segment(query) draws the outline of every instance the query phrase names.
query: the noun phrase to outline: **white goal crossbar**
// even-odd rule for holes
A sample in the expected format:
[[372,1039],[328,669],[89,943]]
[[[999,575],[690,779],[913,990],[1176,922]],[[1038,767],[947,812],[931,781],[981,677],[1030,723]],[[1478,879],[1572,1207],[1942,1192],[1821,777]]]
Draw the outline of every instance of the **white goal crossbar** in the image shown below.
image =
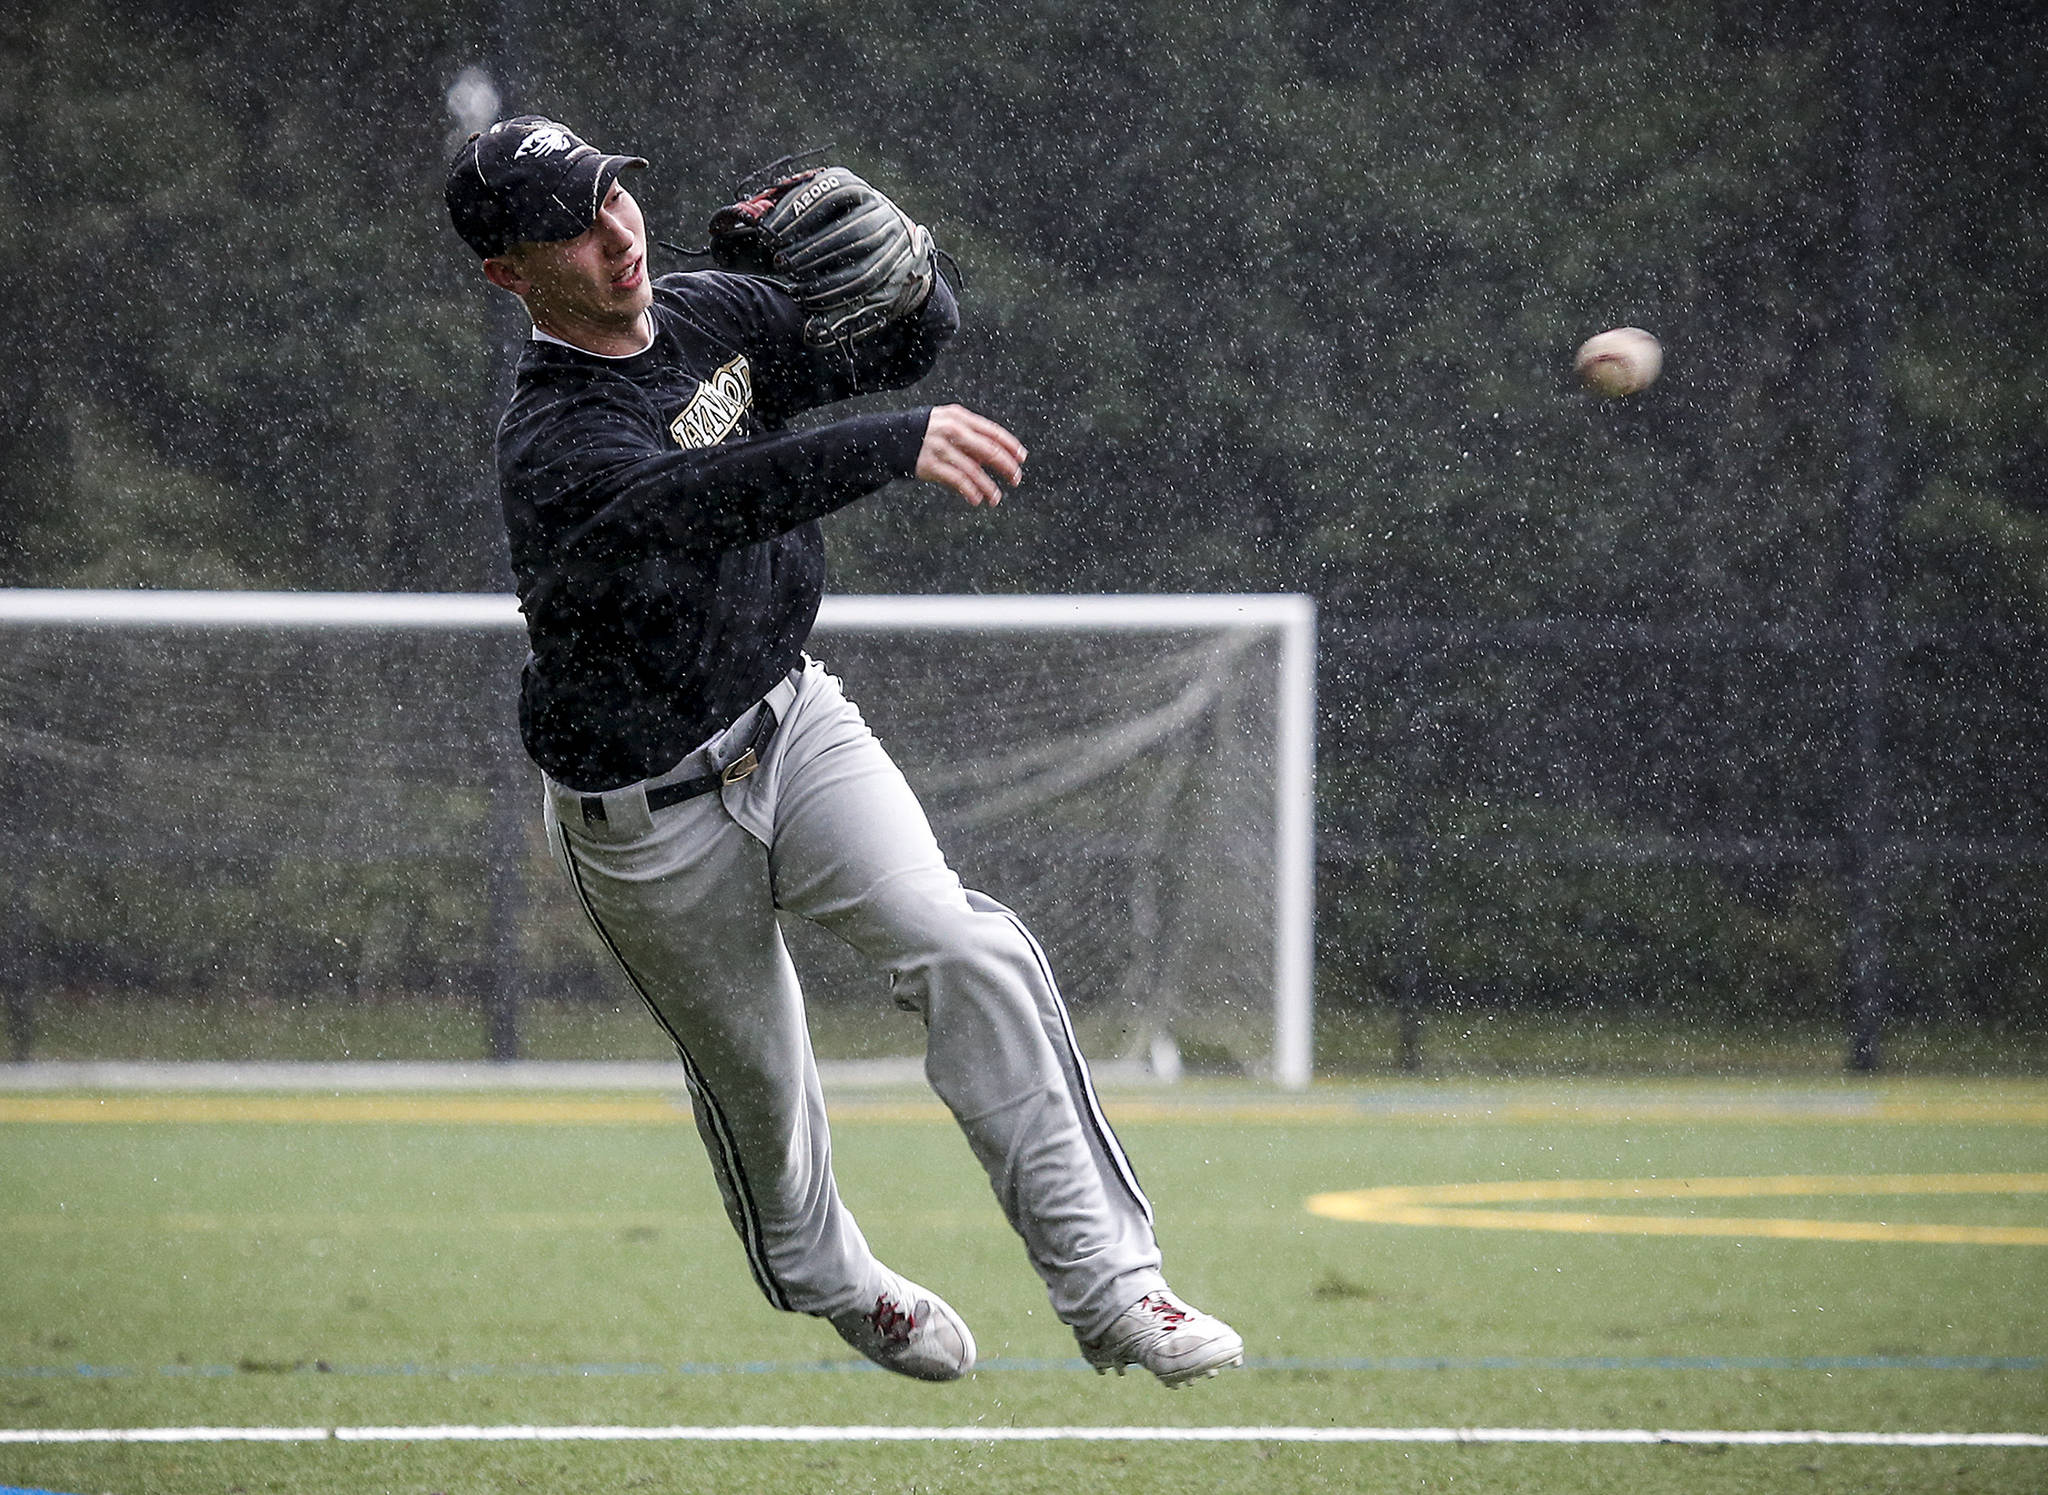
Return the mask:
[[[1279,678],[1274,722],[1275,898],[1273,1080],[1286,1088],[1305,1088],[1312,1072],[1314,704],[1315,607],[1312,598],[1295,594],[1123,595],[1039,595],[985,596],[831,596],[824,599],[816,626],[823,632],[857,632],[899,627],[967,631],[1169,631],[1183,629],[1267,628],[1279,634]],[[0,589],[0,623],[135,627],[507,630],[524,626],[515,598],[502,594],[36,589]]]

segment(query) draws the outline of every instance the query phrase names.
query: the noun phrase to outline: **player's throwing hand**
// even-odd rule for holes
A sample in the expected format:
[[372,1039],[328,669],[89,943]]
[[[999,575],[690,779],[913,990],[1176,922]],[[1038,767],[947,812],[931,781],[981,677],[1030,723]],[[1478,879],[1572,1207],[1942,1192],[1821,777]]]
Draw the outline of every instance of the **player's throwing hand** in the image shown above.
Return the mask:
[[946,486],[974,505],[997,505],[1002,497],[998,478],[1014,489],[1020,482],[1027,451],[1018,439],[1004,427],[958,404],[933,408],[914,474],[918,479]]

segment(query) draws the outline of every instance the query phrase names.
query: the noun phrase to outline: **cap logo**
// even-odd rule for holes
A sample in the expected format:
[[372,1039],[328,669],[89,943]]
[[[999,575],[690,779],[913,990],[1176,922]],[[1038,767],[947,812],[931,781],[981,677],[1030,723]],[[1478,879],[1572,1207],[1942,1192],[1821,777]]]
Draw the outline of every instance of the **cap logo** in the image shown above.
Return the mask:
[[514,153],[513,159],[518,160],[530,156],[550,155],[573,149],[576,143],[573,137],[564,129],[551,125],[533,129],[524,139]]

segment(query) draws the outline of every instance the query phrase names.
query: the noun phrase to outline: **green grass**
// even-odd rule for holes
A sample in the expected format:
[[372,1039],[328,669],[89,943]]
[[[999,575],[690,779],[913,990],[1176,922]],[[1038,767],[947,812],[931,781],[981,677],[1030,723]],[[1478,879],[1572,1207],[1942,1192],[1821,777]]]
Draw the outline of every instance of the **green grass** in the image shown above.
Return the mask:
[[[408,997],[364,1000],[175,999],[68,994],[44,996],[36,1005],[33,1057],[54,1060],[475,1060],[485,1056],[488,1042],[482,1005],[473,999]],[[1427,1011],[1420,1027],[1421,1074],[1433,1076],[1829,1076],[1842,1071],[1847,1043],[1839,1027],[1805,1022],[1763,1026],[1719,1023],[1687,1015],[1516,1012],[1443,1008]],[[528,1000],[518,1013],[522,1057],[549,1060],[648,1060],[674,1057],[665,1035],[633,1000]],[[2048,1033],[2003,1032],[1958,1024],[1894,1028],[1882,1044],[1886,1071],[1914,1075],[2048,1075]],[[1399,1027],[1390,1007],[1331,1003],[1318,1014],[1316,1052],[1319,1074],[1367,1078],[1398,1073]],[[809,1006],[816,1045],[822,1057],[859,1059],[919,1053],[923,1033],[915,1017],[870,1002],[816,1001]],[[1076,1018],[1089,1053],[1115,1056],[1128,1047],[1129,1034],[1110,1030],[1111,1014],[1082,1010]],[[1186,1052],[1191,1068],[1203,1062],[1199,1044]]]
[[[361,1000],[144,999],[74,994],[46,997],[36,1007],[33,1057],[48,1060],[440,1060],[476,1060],[486,1056],[488,1041],[483,1007],[475,1000],[444,998]],[[673,1047],[637,1004],[533,1002],[523,1005],[521,1026],[526,1056],[547,1059],[672,1059]]]
[[[2039,1357],[2048,1343],[2048,1248],[1672,1238],[1342,1224],[1304,1210],[1313,1192],[1405,1182],[1813,1173],[2048,1172],[2048,1126],[2037,1123],[1451,1120],[1215,1108],[1259,1097],[1219,1087],[1120,1127],[1155,1202],[1175,1286],[1244,1329],[1253,1365],[1185,1393],[1085,1373],[950,1124],[845,1115],[835,1131],[842,1187],[884,1259],[946,1293],[975,1327],[988,1368],[957,1386],[929,1387],[862,1369],[818,1322],[771,1313],[750,1284],[688,1124],[0,1124],[0,1427],[491,1423],[1202,1424],[2048,1430],[2048,1372],[1935,1369],[1930,1357]],[[976,1491],[1583,1490],[1650,1494],[1764,1490],[2033,1492],[2048,1486],[2048,1450],[1177,1445],[314,1445],[0,1446],[0,1484],[137,1495],[260,1492]],[[2048,1195],[1703,1201],[1725,1214],[2048,1225]],[[1687,1099],[1698,1087],[1608,1084],[1602,1098]],[[1432,1091],[1323,1090],[1311,1100],[1367,1103]],[[1502,1101],[1572,1096],[1555,1084],[1495,1087]],[[1887,1096],[1969,1097],[1971,1087],[1895,1085]],[[1888,1357],[1898,1368],[1801,1365],[1819,1357]],[[1996,1094],[2048,1104],[2048,1087],[2006,1084]]]
[[[1420,1074],[1435,1076],[1826,1076],[1844,1071],[1848,1040],[1840,1025],[1800,1020],[1767,1024],[1741,1023],[1682,1013],[1547,1012],[1484,1007],[1426,1009],[1419,1024]],[[2048,1033],[2005,1031],[1959,1022],[1891,1026],[1880,1044],[1883,1071],[1905,1075],[2034,1076],[2048,1074]],[[1398,1073],[1400,1026],[1390,1007],[1330,1006],[1318,1011],[1315,1051],[1319,1072],[1357,1077]]]
[[[474,999],[405,997],[361,1000],[168,999],[73,994],[46,998],[37,1004],[31,1057],[41,1060],[196,1061],[479,1060],[487,1055],[488,1039],[483,1005]],[[630,993],[623,1001],[528,1000],[517,1013],[521,1057],[544,1060],[673,1060],[675,1049]],[[811,1016],[817,1047],[829,1057],[860,1059],[919,1053],[923,1034],[916,1017],[886,1006],[878,1016],[875,1005],[812,1003]]]

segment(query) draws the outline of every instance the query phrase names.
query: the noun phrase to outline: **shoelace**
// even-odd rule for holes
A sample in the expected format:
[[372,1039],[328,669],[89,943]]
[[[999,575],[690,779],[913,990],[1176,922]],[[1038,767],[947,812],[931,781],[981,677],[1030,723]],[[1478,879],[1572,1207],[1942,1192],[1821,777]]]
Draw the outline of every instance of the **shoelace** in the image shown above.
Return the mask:
[[1189,1320],[1189,1315],[1161,1295],[1154,1294],[1146,1297],[1142,1302],[1149,1312],[1162,1322],[1165,1329],[1170,1332]]
[[916,1319],[914,1313],[904,1311],[886,1295],[878,1296],[875,1310],[869,1317],[878,1332],[887,1340],[893,1343],[907,1342],[916,1328]]

